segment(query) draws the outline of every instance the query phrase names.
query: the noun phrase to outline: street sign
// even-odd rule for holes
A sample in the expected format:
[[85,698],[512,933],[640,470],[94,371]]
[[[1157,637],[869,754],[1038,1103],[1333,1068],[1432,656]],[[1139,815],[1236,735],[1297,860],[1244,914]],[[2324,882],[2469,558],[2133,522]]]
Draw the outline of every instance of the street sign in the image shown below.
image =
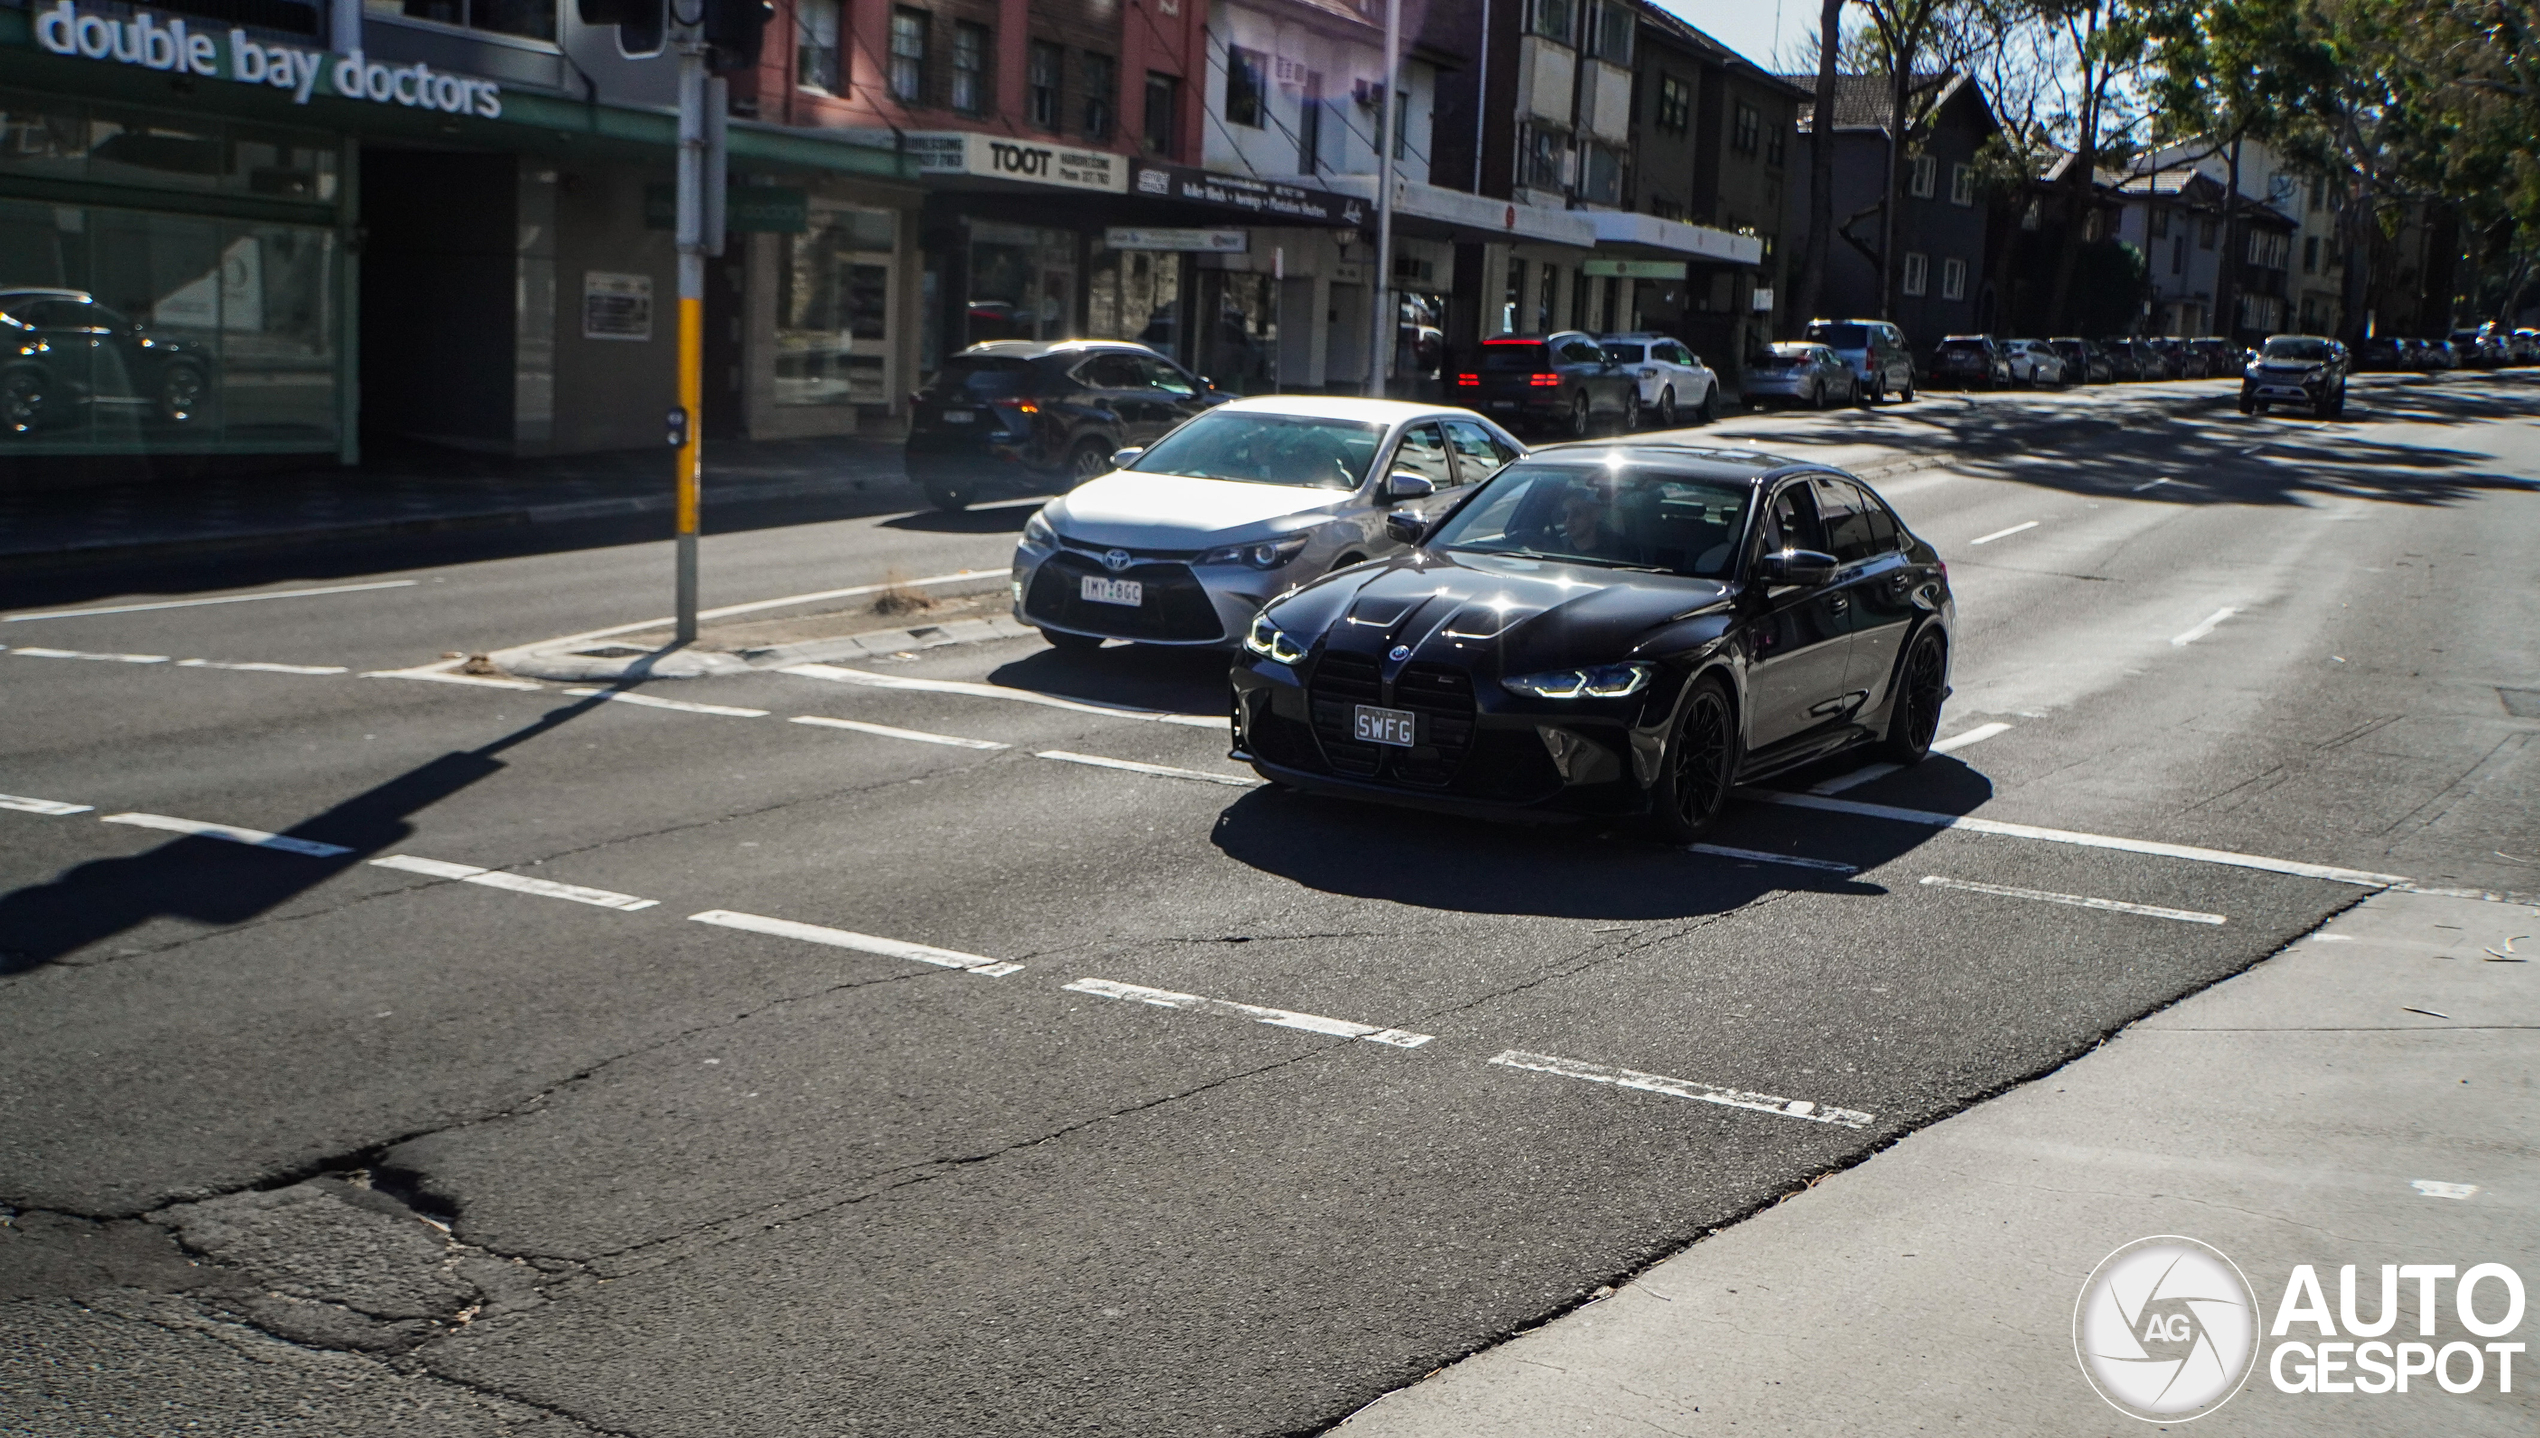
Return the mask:
[[1167,251],[1192,251],[1214,253],[1248,253],[1249,233],[1241,229],[1206,229],[1139,227],[1112,227],[1105,230],[1105,244],[1112,250]]

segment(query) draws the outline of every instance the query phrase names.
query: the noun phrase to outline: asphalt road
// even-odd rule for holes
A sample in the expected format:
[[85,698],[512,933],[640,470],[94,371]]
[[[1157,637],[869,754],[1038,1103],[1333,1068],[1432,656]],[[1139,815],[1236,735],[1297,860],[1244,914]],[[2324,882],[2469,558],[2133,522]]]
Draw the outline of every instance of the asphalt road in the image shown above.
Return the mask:
[[[660,613],[666,546],[596,528],[532,553],[517,535],[159,571],[44,575],[7,613],[173,603],[279,589],[411,583],[292,598],[0,622],[9,748],[0,808],[0,1146],[0,1432],[619,1433],[1309,1433],[1935,1120],[2065,1061],[2136,1017],[2248,966],[2369,892],[2358,876],[2524,894],[2540,889],[2539,376],[2361,380],[2342,424],[2165,408],[2137,390],[1931,399],[1869,413],[1738,418],[1716,437],[1891,466],[1880,488],[1949,561],[1963,619],[1946,753],[1907,773],[1811,772],[1737,809],[1716,842],[1755,857],[1669,851],[1622,832],[1477,825],[1267,792],[1223,756],[1222,660],[1128,648],[1064,657],[1029,639],[941,649],[865,672],[1172,711],[1183,723],[955,690],[772,672],[644,687],[644,700],[370,675]],[[1001,565],[1028,507],[963,515],[749,516],[707,541],[708,604]],[[133,814],[287,834],[304,853],[130,822]]]

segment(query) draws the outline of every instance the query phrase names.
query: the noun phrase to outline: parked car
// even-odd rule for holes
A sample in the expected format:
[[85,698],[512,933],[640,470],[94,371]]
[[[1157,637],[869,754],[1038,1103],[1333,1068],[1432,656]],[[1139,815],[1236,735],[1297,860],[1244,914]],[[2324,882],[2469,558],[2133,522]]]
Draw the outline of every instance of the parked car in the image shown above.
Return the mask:
[[1114,450],[1150,443],[1187,418],[1232,398],[1147,346],[1122,341],[1074,340],[1047,342],[1004,340],[975,344],[948,359],[927,386],[913,395],[904,459],[908,473],[941,509],[958,510],[983,498],[1066,487],[1110,470]]
[[2013,382],[2031,387],[2040,387],[2065,383],[2065,365],[2063,359],[2045,340],[2012,339],[2000,342],[2009,364]]
[[2506,349],[2489,327],[2457,329],[2451,333],[2450,342],[2461,357],[2462,366],[2466,368],[2489,369],[2501,368],[2509,359]]
[[2386,336],[2369,336],[2359,340],[2352,349],[2356,369],[2363,371],[2398,371],[2409,367],[2409,357],[2402,340]]
[[1232,647],[1241,639],[1262,603],[1314,577],[1398,551],[1406,542],[1387,528],[1394,507],[1442,496],[1450,501],[1527,452],[1507,431],[1468,410],[1374,399],[1314,396],[1262,396],[1229,402],[1200,414],[1143,449],[1133,446],[1112,457],[1117,467],[1052,500],[1028,520],[1013,557],[1014,615],[1061,649],[1092,650],[1108,638],[1172,645]]
[[1697,423],[1708,423],[1717,417],[1717,375],[1681,341],[1666,335],[1638,333],[1604,336],[1600,341],[1609,356],[1637,376],[1640,388],[1639,401],[1642,412],[1663,428],[1675,428],[1687,414]]
[[2157,364],[2139,342],[2128,337],[2109,337],[2099,342],[2109,358],[2114,379],[2125,383],[2161,377]]
[[1767,352],[1749,360],[1743,393],[1750,404],[1778,403],[1801,404],[1821,410],[1835,403],[1855,403],[1861,395],[1855,375],[1828,345],[1803,341],[1786,341],[1773,343]]
[[1876,403],[1892,395],[1908,403],[1915,398],[1916,366],[1901,330],[1891,322],[1861,319],[1837,321],[1821,319],[1810,322],[1803,339],[1828,346],[1852,373],[1857,387],[1867,403]]
[[210,394],[211,357],[197,342],[176,339],[97,302],[86,290],[29,287],[0,290],[0,438],[97,423],[135,422],[162,430],[191,427],[202,422]]
[[2512,332],[2512,347],[2515,363],[2521,365],[2540,364],[2540,329],[2520,328]]
[[1934,382],[1954,382],[1963,388],[1994,389],[2011,383],[2012,375],[2009,359],[1998,343],[1986,335],[1955,335],[1946,337],[1935,347],[1931,368]]
[[2228,340],[2219,337],[2200,337],[2186,340],[2187,350],[2202,362],[2200,377],[2219,378],[2235,375],[2246,359]]
[[2305,404],[2317,419],[2335,418],[2343,412],[2351,361],[2345,346],[2335,340],[2305,335],[2271,335],[2245,370],[2238,409],[2244,414],[2263,412],[2276,402]]
[[2422,341],[2428,370],[2443,371],[2455,370],[2462,367],[2464,358],[2460,350],[2446,339],[2430,338]]
[[2157,336],[2146,339],[2145,343],[2162,358],[2165,371],[2171,378],[2188,379],[2209,377],[2204,357],[2193,349],[2184,338],[2165,336]]
[[[1564,446],[1522,459],[1437,517],[1393,516],[1412,551],[1323,577],[1272,600],[1252,622],[1230,673],[1234,752],[1268,780],[1316,793],[1482,815],[1571,814],[1644,818],[1667,842],[1691,841],[1713,825],[1734,788],[1859,747],[1903,765],[1926,757],[1947,696],[1956,608],[1942,560],[1865,484],[1825,467],[1653,438],[1611,445]],[[1416,623],[1376,623],[1369,617],[1418,614]]]
[[2096,343],[2077,337],[2052,338],[2047,342],[2063,360],[2068,382],[2092,384],[2109,382],[2115,377],[2108,355]]
[[1617,418],[1625,429],[1638,427],[1641,389],[1635,373],[1609,357],[1595,337],[1575,330],[1538,337],[1505,335],[1484,341],[1474,367],[1455,372],[1451,396],[1510,424],[1552,431],[1571,438],[1587,437],[1598,417]]

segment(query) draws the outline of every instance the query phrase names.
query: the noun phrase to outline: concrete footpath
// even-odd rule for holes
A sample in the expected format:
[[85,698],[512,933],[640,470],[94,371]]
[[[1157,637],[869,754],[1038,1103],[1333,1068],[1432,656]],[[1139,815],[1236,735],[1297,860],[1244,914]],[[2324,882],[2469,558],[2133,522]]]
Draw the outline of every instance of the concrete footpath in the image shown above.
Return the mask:
[[[1761,1432],[1797,1434],[2130,1434],[2152,1429],[2100,1400],[2075,1359],[2075,1312],[2086,1278],[2111,1251],[2146,1235],[2183,1235],[2220,1249],[2244,1272],[2258,1304],[2257,1365],[2239,1394],[2195,1424],[2197,1435],[2534,1434],[2540,1419],[2540,1293],[2511,1333],[2480,1337],[2462,1326],[2451,1283],[2438,1284],[2429,1344],[2523,1342],[2503,1394],[2492,1353],[2477,1391],[2454,1394],[2422,1374],[2403,1392],[2283,1393],[2268,1374],[2279,1342],[2323,1337],[2307,1319],[2279,1340],[2268,1333],[2297,1264],[2314,1266],[2334,1316],[2342,1265],[2359,1265],[2359,1311],[2376,1313],[2382,1264],[2505,1265],[2540,1287],[2540,964],[2512,961],[2540,954],[2540,911],[2526,904],[2390,891],[2375,895],[2257,968],[2148,1017],[2063,1069],[1952,1118],[1666,1260],[1605,1298],[1385,1397],[1338,1427],[1339,1438],[1472,1438]],[[2419,1339],[2417,1282],[2404,1279],[2392,1343]],[[2479,1285],[2474,1311],[2492,1326],[2506,1309],[2502,1285]]]

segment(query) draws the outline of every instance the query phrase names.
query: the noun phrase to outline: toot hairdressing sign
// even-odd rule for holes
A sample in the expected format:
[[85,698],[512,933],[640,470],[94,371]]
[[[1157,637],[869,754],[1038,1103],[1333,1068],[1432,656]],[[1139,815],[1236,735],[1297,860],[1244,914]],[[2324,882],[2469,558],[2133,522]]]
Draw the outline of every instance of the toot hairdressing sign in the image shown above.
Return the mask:
[[70,0],[58,0],[52,8],[39,11],[33,24],[37,44],[52,54],[135,66],[150,70],[269,86],[289,92],[297,104],[319,95],[497,119],[503,112],[498,84],[437,70],[419,62],[395,65],[369,60],[359,50],[343,54],[261,42],[238,28],[217,29],[183,18],[162,18],[142,9],[125,18],[86,11]]

